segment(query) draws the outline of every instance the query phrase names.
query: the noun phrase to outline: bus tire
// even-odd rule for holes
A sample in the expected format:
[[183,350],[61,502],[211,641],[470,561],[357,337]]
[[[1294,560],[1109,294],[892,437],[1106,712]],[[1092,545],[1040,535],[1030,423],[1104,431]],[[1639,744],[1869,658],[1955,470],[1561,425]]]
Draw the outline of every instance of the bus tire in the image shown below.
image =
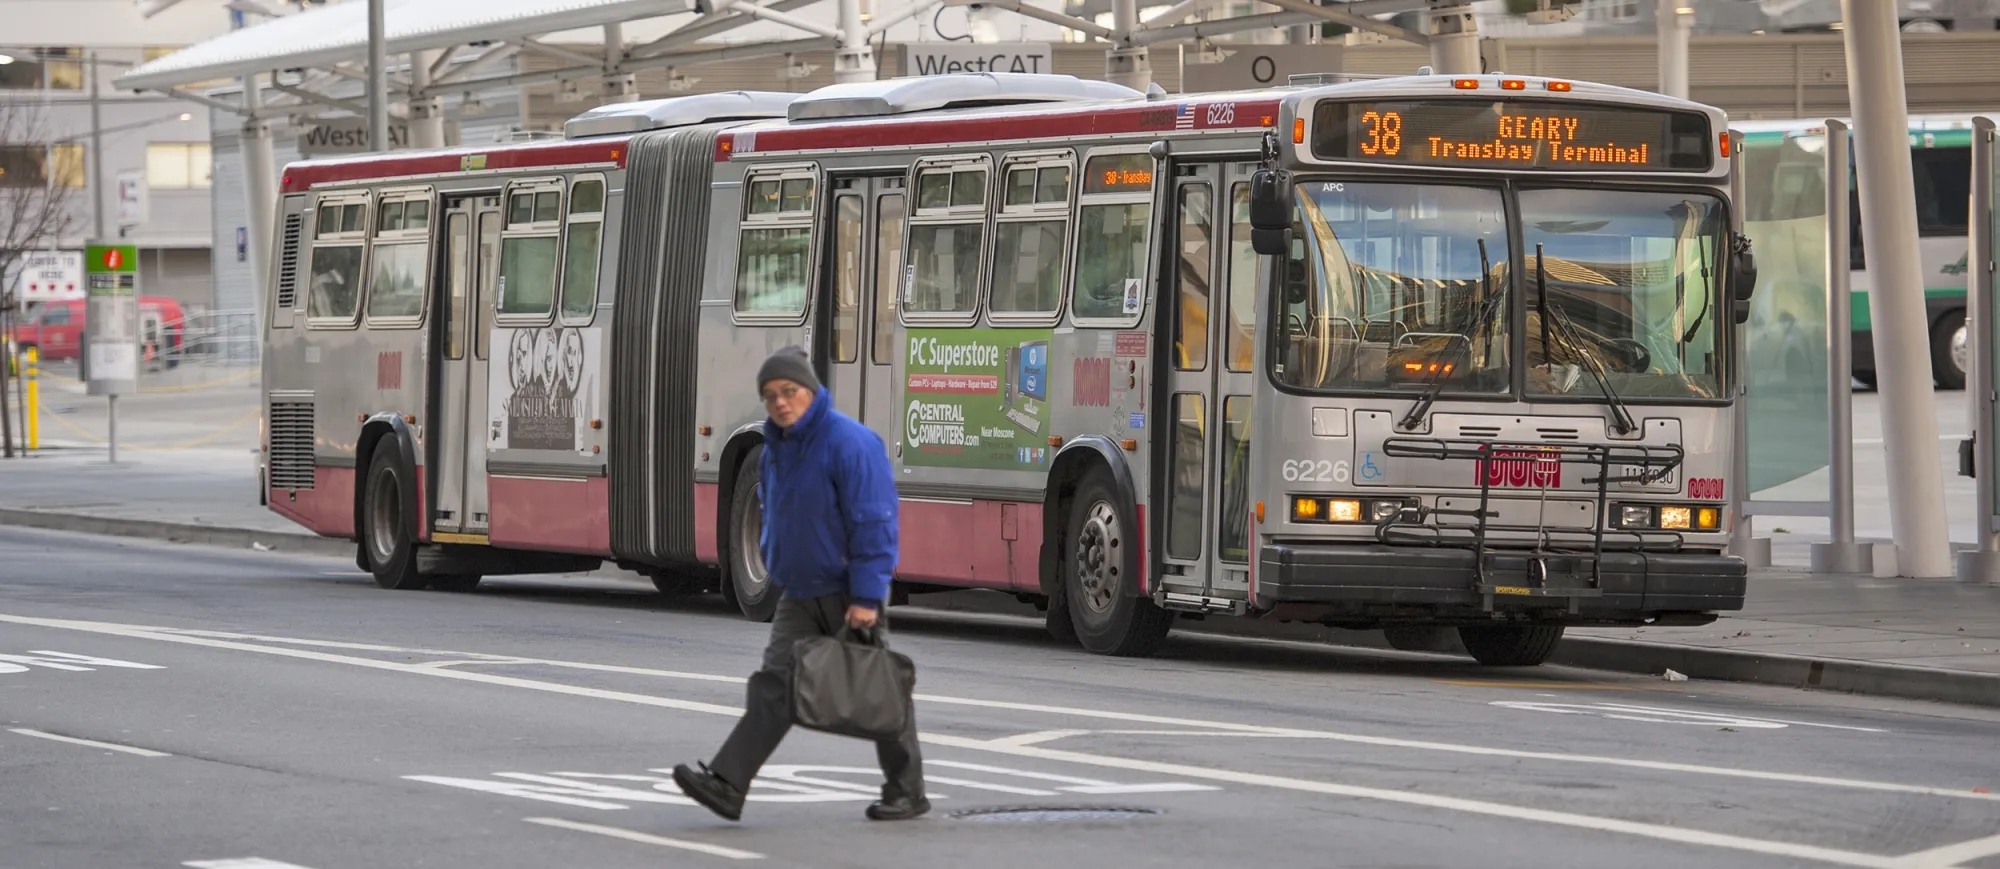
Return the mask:
[[1044,614],[1046,631],[1054,640],[1065,645],[1078,645],[1079,639],[1070,609],[1066,592],[1066,574],[1063,582],[1058,584],[1056,593],[1048,599]]
[[1483,666],[1535,666],[1544,662],[1555,650],[1565,630],[1562,625],[1485,625],[1458,627],[1459,637],[1469,654]]
[[382,588],[397,590],[418,590],[426,587],[430,581],[419,572],[410,518],[404,515],[405,491],[413,482],[405,478],[399,449],[393,436],[381,438],[375,446],[366,477],[364,506],[360,531],[362,556],[367,568]]
[[1939,388],[1947,390],[1959,390],[1964,388],[1966,380],[1966,368],[1969,363],[1969,338],[1965,310],[1951,310],[1939,318],[1932,331],[1930,341],[1934,378]]
[[773,617],[781,594],[770,581],[763,561],[759,544],[762,522],[759,472],[763,447],[759,445],[749,450],[739,468],[733,492],[730,516],[730,542],[726,573],[730,594],[739,610],[752,622],[769,622]]
[[[1131,515],[1107,470],[1100,468],[1091,470],[1078,488],[1065,523],[1067,531],[1063,562],[1063,594],[1077,640],[1086,650],[1097,654],[1128,657],[1148,656],[1160,649],[1172,625],[1172,613],[1159,608],[1152,600],[1135,595],[1129,584],[1138,581],[1140,565]],[[1051,612],[1058,608],[1053,600]]]

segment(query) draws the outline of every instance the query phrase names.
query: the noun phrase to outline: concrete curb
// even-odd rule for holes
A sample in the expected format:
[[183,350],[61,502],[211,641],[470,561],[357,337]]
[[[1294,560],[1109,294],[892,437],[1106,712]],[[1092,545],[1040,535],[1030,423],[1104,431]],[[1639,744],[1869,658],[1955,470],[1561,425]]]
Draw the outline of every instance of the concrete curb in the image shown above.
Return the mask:
[[[1710,648],[1677,644],[1570,635],[1565,637],[1548,663],[1591,670],[1660,676],[1669,668],[1694,679],[1740,682],[2000,708],[2000,674]],[[243,549],[259,543],[276,551],[352,558],[354,543],[307,534],[0,508],[0,524],[90,534],[159,540]],[[1182,621],[1175,630],[1207,635],[1257,638],[1385,650],[1390,648],[1381,632],[1331,628],[1310,624],[1241,619]],[[1039,617],[1035,608],[1002,593],[970,591],[914,596],[913,609]],[[1446,631],[1447,641],[1429,651],[1464,655],[1454,636]]]
[[272,532],[221,526],[93,516],[46,511],[0,508],[0,524],[97,535],[159,540],[177,543],[248,549],[258,543],[279,552],[353,557],[355,543],[300,533]]

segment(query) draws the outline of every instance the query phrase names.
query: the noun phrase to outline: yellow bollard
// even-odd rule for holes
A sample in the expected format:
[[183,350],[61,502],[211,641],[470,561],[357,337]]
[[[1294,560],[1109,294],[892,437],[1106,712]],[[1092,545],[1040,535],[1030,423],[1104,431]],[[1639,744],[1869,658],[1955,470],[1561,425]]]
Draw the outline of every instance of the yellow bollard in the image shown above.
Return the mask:
[[29,450],[39,450],[39,355],[38,348],[30,347],[25,350],[26,360],[23,373],[25,388],[26,443]]

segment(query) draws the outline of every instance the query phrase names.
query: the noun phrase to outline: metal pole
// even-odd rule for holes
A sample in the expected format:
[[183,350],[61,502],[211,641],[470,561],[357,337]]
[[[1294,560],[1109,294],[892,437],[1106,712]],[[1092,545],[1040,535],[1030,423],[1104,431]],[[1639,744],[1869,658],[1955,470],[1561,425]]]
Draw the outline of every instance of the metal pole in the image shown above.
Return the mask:
[[868,26],[861,20],[861,0],[838,0],[838,13],[839,43],[835,56],[835,83],[874,81],[877,77],[877,67],[869,41]]
[[1478,75],[1485,71],[1473,7],[1465,5],[1435,9],[1429,15],[1431,65],[1435,74],[1442,75]]
[[1953,575],[1943,491],[1923,283],[1923,266],[1920,260],[1897,5],[1879,0],[1842,0],[1844,36],[1864,235],[1871,274],[1871,327],[1881,402],[1891,513],[1896,549],[1896,576],[1937,579]]
[[409,118],[411,146],[419,149],[444,147],[446,143],[441,98],[428,93],[432,84],[431,68],[442,52],[436,51],[422,51],[409,54],[412,71],[412,90],[409,100]]
[[388,119],[384,0],[368,0],[368,98],[370,149],[379,152],[388,150]]
[[89,78],[89,96],[91,116],[91,177],[87,186],[91,193],[94,230],[94,238],[100,241],[107,241],[103,197],[103,150],[99,72],[96,52],[90,52],[87,59],[86,72]]
[[1826,120],[1826,144],[1824,149],[1826,234],[1824,278],[1826,288],[1829,425],[1829,490],[1831,542],[1811,546],[1811,563],[1814,573],[1872,573],[1872,547],[1855,543],[1853,460],[1850,255],[1851,251],[1850,177],[1851,165],[1850,128],[1843,121]]
[[109,463],[117,464],[117,414],[116,405],[118,396],[114,393],[108,395],[108,427]]
[[1990,117],[1975,117],[1972,151],[1972,200],[1969,214],[1968,301],[1967,321],[1973,350],[1966,386],[1973,433],[1973,466],[1976,497],[1977,549],[1958,553],[1957,576],[1963,582],[2000,583],[2000,540],[1995,537],[1996,485],[1995,474],[1996,418],[1994,282],[1994,185],[1996,125]]
[[1692,0],[1658,0],[1656,10],[1656,23],[1659,81],[1659,94],[1684,99],[1688,98],[1689,37],[1693,22],[1693,9],[1683,4]]
[[[273,138],[268,120],[262,119],[261,79],[256,74],[242,78],[244,115],[239,136],[243,159],[250,257],[254,287],[268,288],[267,281],[272,280],[272,246],[275,234],[276,174]],[[267,296],[261,292],[249,300],[257,335],[261,335]]]
[[1148,48],[1133,43],[1133,36],[1139,25],[1137,0],[1113,0],[1113,28],[1115,41],[1107,53],[1107,81],[1143,91],[1152,83]]

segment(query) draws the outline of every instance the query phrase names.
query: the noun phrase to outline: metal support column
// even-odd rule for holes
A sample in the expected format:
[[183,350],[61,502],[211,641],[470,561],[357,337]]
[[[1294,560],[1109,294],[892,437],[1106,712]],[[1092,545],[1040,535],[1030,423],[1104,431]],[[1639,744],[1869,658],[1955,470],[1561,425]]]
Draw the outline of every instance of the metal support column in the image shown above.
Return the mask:
[[1472,7],[1468,5],[1434,9],[1429,15],[1429,30],[1431,63],[1434,73],[1441,75],[1475,75],[1485,72],[1476,21]]
[[604,25],[604,60],[606,75],[603,81],[603,96],[607,103],[637,102],[640,96],[636,74],[631,72],[622,72],[627,61],[625,39],[622,24]]
[[836,83],[874,81],[877,77],[877,66],[869,40],[869,27],[862,21],[860,0],[839,0],[837,25],[840,33],[835,54],[834,77]]
[[1656,11],[1659,93],[1682,99],[1688,98],[1689,51],[1690,32],[1693,26],[1693,9],[1686,4],[1692,0],[1658,0]]
[[367,99],[369,115],[368,125],[370,150],[376,152],[389,151],[386,53],[385,55],[385,0],[366,0],[368,7],[368,22]]
[[1107,81],[1144,92],[1152,82],[1148,47],[1133,43],[1133,35],[1139,26],[1137,0],[1113,0],[1113,29],[1116,41],[1107,53]]
[[239,136],[245,181],[250,264],[254,278],[251,285],[261,290],[250,303],[257,335],[263,335],[263,318],[267,310],[267,292],[274,277],[271,254],[275,235],[276,175],[273,138],[269,123],[258,116],[263,108],[260,76],[252,75],[242,78],[244,116]]
[[105,187],[103,171],[103,146],[101,117],[100,80],[101,71],[95,52],[90,52],[86,65],[86,73],[89,78],[89,97],[91,120],[91,141],[90,153],[91,175],[87,185],[91,195],[95,239],[102,241],[107,240],[104,197]]
[[1871,573],[1873,568],[1872,546],[1855,542],[1853,459],[1850,256],[1852,240],[1850,233],[1850,128],[1845,122],[1831,118],[1825,122],[1826,144],[1824,148],[1826,223],[1825,268],[1829,405],[1829,497],[1831,542],[1811,545],[1811,568],[1816,573]]
[[432,69],[443,52],[432,50],[411,53],[409,57],[412,74],[412,91],[409,100],[409,125],[411,146],[415,148],[442,148],[447,144],[441,97],[429,93],[432,83]]
[[1975,117],[1972,150],[1972,206],[1968,216],[1970,243],[1968,263],[1968,324],[1973,349],[1965,388],[1972,420],[1974,485],[1976,493],[1977,548],[1958,553],[1957,576],[1961,582],[2000,583],[2000,538],[1996,538],[1996,463],[1996,406],[1995,364],[1996,356],[1994,249],[1994,185],[1996,126],[1992,118]]
[[1936,579],[1953,575],[1942,483],[1926,311],[1923,296],[1923,266],[1920,262],[1897,5],[1879,0],[1842,0],[1847,75],[1854,129],[1863,229],[1871,275],[1871,327],[1880,396],[1897,576]]

